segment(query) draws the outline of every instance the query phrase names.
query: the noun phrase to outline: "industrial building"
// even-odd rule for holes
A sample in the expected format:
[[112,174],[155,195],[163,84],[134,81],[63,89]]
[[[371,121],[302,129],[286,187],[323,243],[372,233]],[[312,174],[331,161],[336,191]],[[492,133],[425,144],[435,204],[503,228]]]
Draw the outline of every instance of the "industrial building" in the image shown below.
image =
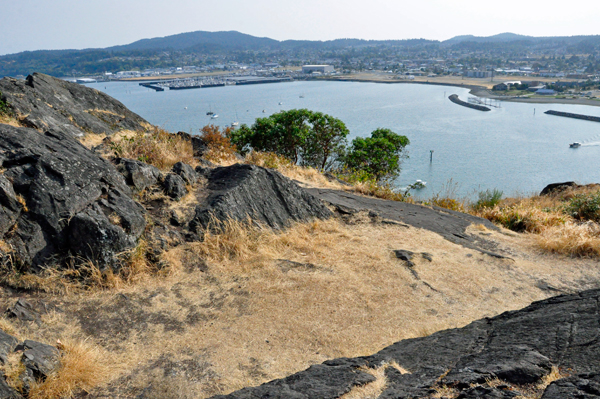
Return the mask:
[[330,73],[334,72],[334,67],[330,65],[305,65],[303,66],[302,67],[302,72],[305,73],[311,73],[315,72],[324,73]]

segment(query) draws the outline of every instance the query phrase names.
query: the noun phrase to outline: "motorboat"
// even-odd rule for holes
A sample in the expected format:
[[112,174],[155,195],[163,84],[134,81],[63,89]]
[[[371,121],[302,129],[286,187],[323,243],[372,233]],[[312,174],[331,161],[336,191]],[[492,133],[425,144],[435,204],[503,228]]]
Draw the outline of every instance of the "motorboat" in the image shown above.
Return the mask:
[[420,189],[425,188],[427,183],[426,182],[419,179],[417,179],[415,183],[411,186],[415,189]]
[[211,119],[216,119],[220,116],[217,114],[212,114],[211,117]]
[[579,148],[582,144],[579,142],[574,142],[569,145],[571,149],[572,148]]
[[237,122],[233,122],[231,125],[232,127],[236,127],[239,126],[239,122],[235,121]]

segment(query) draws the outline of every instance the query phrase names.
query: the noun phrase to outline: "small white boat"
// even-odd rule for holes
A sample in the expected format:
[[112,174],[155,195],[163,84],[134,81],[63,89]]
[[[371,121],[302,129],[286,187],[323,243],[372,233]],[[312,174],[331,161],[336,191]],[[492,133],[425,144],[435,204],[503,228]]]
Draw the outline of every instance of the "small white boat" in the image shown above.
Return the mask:
[[185,107],[183,108],[187,110],[188,108],[189,107]]
[[265,111],[263,108],[262,113],[266,113],[266,109]]
[[216,119],[220,116],[217,114],[212,114],[211,117],[211,119]]
[[233,127],[235,127],[239,126],[239,122],[234,122],[230,125]]
[[279,102],[278,105],[283,105],[283,102]]
[[417,179],[415,183],[411,186],[416,189],[421,189],[426,187],[427,182],[423,181],[419,179]]
[[577,148],[581,146],[581,143],[579,142],[575,142],[573,143],[572,143],[569,145],[571,149],[572,148]]

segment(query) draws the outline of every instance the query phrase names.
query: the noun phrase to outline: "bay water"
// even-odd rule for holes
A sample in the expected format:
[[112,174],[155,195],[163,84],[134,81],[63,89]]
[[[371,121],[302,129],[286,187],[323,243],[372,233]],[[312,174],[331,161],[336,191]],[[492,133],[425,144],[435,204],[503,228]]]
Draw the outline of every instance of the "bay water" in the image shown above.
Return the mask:
[[[284,110],[303,108],[326,113],[342,120],[350,130],[349,141],[358,136],[368,136],[375,128],[386,127],[409,138],[408,157],[403,163],[401,175],[395,184],[401,187],[414,183],[418,179],[427,182],[426,188],[412,192],[418,198],[426,198],[450,190],[454,195],[473,197],[480,191],[497,188],[503,191],[505,196],[526,195],[538,192],[550,182],[575,181],[581,184],[600,182],[600,123],[546,115],[543,111],[552,110],[600,116],[600,107],[559,104],[540,104],[503,102],[489,112],[482,112],[456,105],[448,100],[449,94],[457,94],[465,102],[469,96],[467,89],[457,87],[415,84],[388,84],[353,82],[310,81],[156,92],[131,82],[97,83],[86,85],[107,93],[150,122],[172,132],[183,131],[196,135],[204,125],[213,124],[224,127],[235,121],[251,125],[256,119]],[[580,148],[571,149],[568,144],[577,141],[584,143]],[[220,116],[215,120],[206,114],[209,110]]]

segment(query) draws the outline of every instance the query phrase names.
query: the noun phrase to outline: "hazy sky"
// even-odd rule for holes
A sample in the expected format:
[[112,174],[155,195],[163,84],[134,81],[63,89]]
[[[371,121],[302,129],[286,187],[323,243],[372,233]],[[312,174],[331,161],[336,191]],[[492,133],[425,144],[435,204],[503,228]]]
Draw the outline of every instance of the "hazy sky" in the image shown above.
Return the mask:
[[210,0],[0,0],[0,25],[1,29],[0,54],[14,53],[27,50],[105,47],[133,42],[137,40],[199,30],[212,31],[235,30],[248,34],[280,40],[293,39],[326,40],[340,38],[389,39],[421,38],[444,40],[457,35],[470,34],[485,36],[506,32],[537,36],[559,36],[600,34],[600,0],[534,0],[503,0],[497,1],[475,0],[409,0]]

